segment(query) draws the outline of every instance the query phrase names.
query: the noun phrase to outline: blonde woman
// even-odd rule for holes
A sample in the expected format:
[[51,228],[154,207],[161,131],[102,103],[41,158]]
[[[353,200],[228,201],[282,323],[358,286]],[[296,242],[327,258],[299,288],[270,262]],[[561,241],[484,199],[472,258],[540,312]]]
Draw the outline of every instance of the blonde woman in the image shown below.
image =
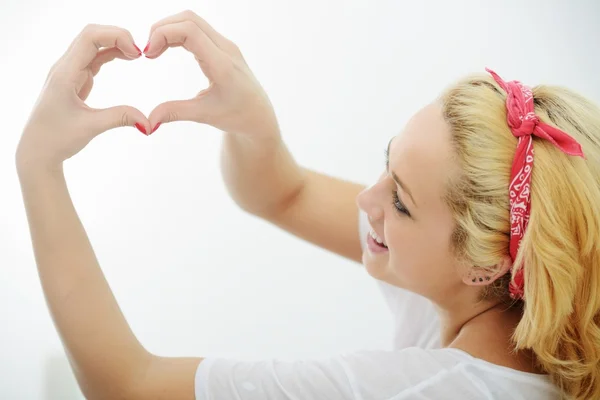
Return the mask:
[[[388,145],[388,163],[379,180],[368,189],[299,167],[283,144],[272,106],[235,45],[189,10],[155,23],[144,53],[154,59],[171,46],[181,45],[194,54],[211,85],[194,99],[161,104],[148,117],[128,106],[95,111],[84,104],[100,65],[117,57],[132,60],[142,55],[125,29],[105,26],[87,26],[53,68],[25,129],[15,155],[39,273],[50,311],[82,391],[89,399],[528,399],[600,399],[600,109],[571,90],[549,86],[528,87],[516,81],[505,81],[490,69],[452,84],[418,113]],[[266,219],[304,239],[361,263],[380,283],[397,321],[396,344],[394,351],[361,351],[321,360],[245,362],[221,358],[170,358],[151,354],[138,342],[114,299],[69,196],[62,163],[85,147],[94,137],[111,128],[134,124],[147,135],[174,119],[206,123],[224,131],[222,171],[232,197],[245,210]]]

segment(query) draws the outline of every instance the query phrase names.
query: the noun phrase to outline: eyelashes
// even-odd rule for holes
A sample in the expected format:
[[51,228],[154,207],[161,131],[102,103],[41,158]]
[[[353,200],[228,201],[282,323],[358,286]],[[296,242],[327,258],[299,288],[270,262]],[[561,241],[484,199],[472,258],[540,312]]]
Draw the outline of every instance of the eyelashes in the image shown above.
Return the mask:
[[[399,198],[398,193],[397,191],[393,191],[392,196],[393,200],[393,204],[398,213],[403,214],[410,217],[410,213],[404,205]],[[384,149],[385,165],[386,171],[390,170],[389,169],[389,153],[388,148]]]
[[398,196],[398,192],[394,191],[392,195],[393,199],[393,204],[396,210],[400,213],[410,217],[410,213],[406,208],[402,202],[400,200]]

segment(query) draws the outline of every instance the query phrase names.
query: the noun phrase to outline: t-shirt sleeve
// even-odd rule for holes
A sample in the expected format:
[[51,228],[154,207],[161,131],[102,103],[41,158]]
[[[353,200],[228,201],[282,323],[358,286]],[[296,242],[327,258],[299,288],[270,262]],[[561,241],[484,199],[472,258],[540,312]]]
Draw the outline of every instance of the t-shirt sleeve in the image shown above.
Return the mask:
[[[432,302],[426,298],[417,294],[376,279],[377,284],[390,311],[394,322],[394,331],[393,348],[397,350],[413,346],[428,349],[432,349],[441,347],[439,335],[440,327],[437,312]],[[360,209],[359,214],[359,227],[360,241],[364,251],[366,245],[366,238],[370,229],[367,215]]]

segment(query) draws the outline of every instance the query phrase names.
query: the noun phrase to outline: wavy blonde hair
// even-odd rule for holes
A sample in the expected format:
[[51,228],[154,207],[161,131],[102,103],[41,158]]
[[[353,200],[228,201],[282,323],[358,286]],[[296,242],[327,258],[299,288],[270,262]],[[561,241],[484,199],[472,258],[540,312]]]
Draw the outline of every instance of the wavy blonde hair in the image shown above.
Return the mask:
[[[531,188],[531,212],[528,227],[514,265],[524,265],[525,301],[513,305],[522,307],[522,317],[513,334],[514,349],[532,349],[540,365],[568,399],[600,399],[600,108],[584,97],[566,88],[542,85],[533,88],[535,111],[541,120],[566,132],[581,144],[586,158],[568,156],[547,141],[534,137],[535,152]],[[517,143],[506,122],[506,94],[488,74],[475,74],[462,79],[444,91],[440,97],[444,116],[452,131],[452,142],[460,172],[449,180],[446,199],[454,215],[456,227],[453,237],[453,246],[458,256],[476,267],[491,269],[508,253],[510,224],[508,185]],[[497,296],[508,301],[508,283],[512,277],[508,274],[504,279],[497,280],[493,288],[484,293],[484,297]]]

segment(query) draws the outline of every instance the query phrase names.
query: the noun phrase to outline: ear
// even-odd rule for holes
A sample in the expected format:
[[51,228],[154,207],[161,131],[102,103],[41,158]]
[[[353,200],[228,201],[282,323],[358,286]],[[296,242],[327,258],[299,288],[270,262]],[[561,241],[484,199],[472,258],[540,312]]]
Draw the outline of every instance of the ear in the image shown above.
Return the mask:
[[507,254],[502,258],[500,262],[491,268],[480,268],[474,267],[470,268],[469,272],[463,276],[463,282],[468,285],[475,286],[484,286],[493,282],[497,279],[505,275],[511,268],[513,264],[511,257]]

